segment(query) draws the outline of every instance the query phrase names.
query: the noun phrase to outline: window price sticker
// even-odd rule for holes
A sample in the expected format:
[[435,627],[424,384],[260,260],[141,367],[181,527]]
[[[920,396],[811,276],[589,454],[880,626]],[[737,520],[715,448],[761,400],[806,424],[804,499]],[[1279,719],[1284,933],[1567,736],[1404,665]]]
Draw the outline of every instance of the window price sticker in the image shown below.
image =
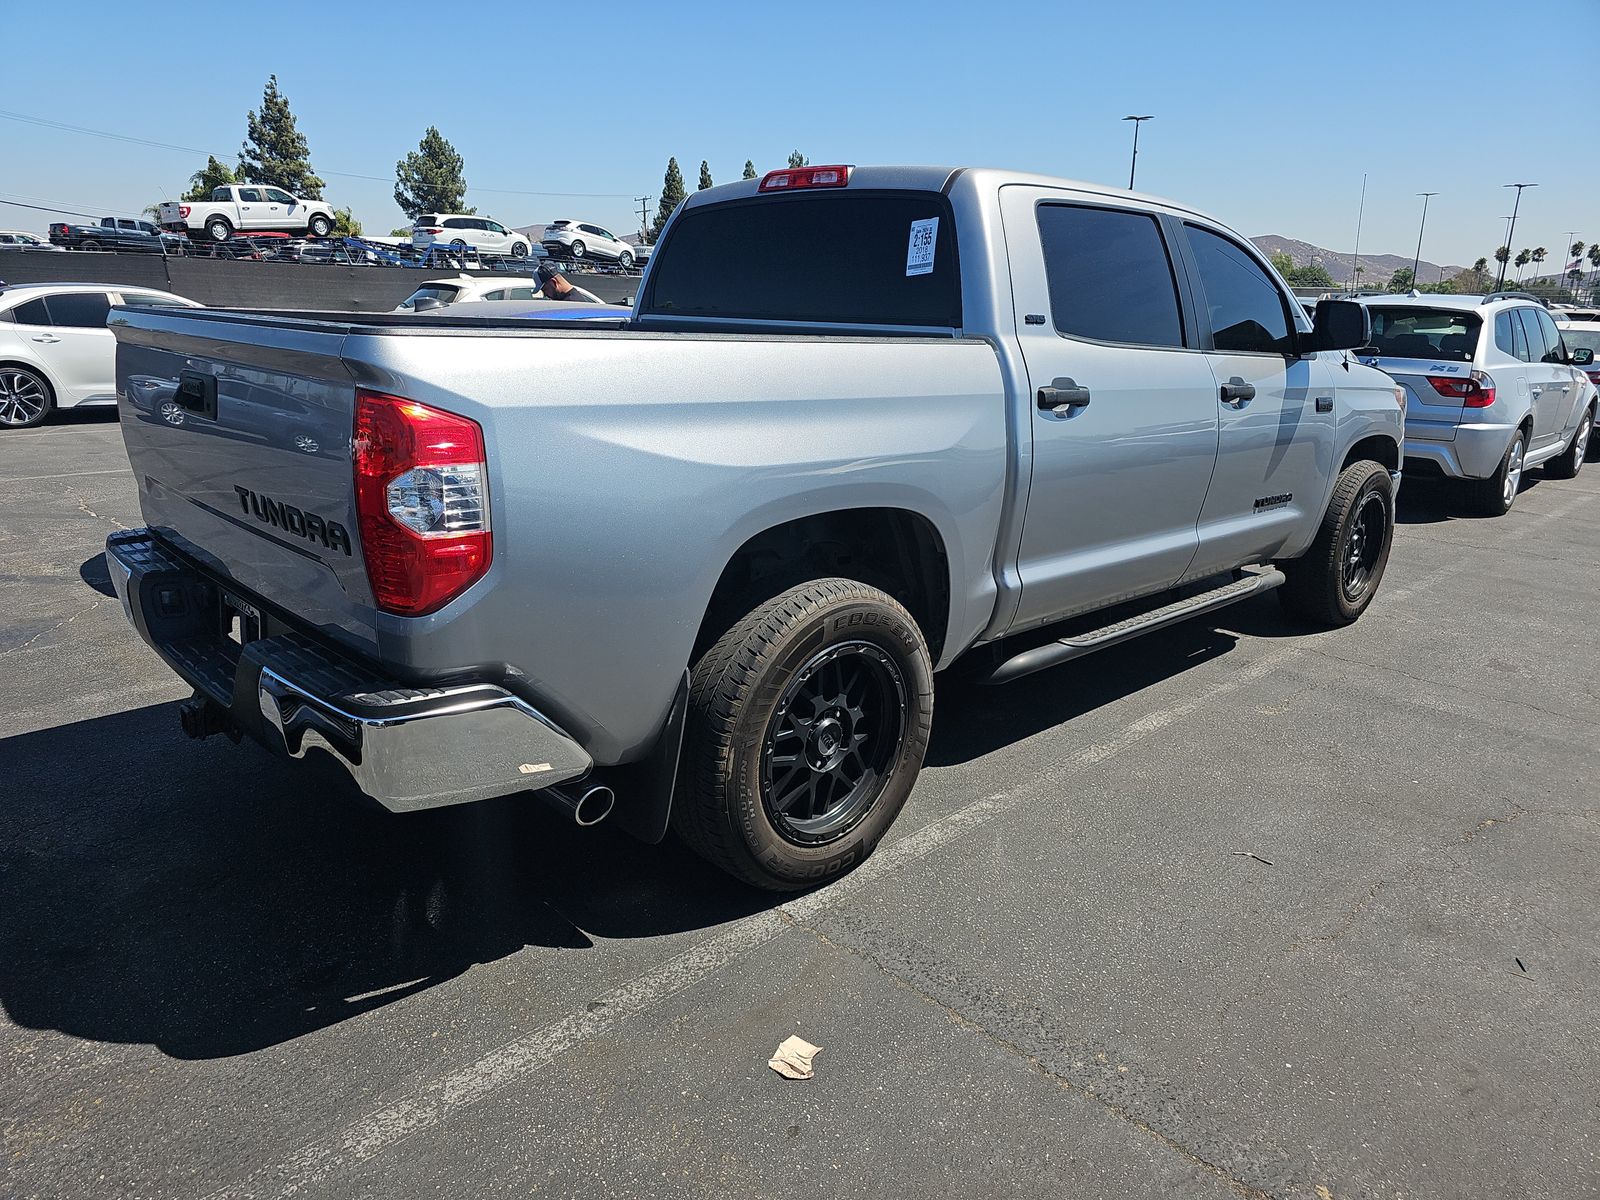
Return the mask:
[[933,268],[939,218],[935,217],[911,222],[906,267],[906,277],[930,274]]

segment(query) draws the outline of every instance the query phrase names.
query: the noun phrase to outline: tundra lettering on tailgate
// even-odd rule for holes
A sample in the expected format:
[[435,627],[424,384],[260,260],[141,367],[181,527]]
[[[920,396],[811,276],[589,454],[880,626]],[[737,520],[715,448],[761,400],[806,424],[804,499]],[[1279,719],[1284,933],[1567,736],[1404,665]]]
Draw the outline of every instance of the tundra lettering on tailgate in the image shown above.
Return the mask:
[[330,549],[342,551],[346,556],[352,555],[351,543],[345,528],[340,524],[282,501],[265,496],[239,485],[233,486],[240,499],[242,511],[252,514],[262,522]]

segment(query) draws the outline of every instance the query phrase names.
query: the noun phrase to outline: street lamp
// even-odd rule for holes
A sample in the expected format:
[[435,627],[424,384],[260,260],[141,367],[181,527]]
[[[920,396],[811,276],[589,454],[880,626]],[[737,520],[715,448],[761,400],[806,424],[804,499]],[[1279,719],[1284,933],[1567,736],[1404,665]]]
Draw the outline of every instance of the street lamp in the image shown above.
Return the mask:
[[1153,115],[1128,115],[1121,120],[1134,122],[1134,130],[1132,154],[1130,169],[1129,190],[1133,190],[1136,166],[1139,128],[1143,122],[1153,119]]
[[[1512,247],[1513,243],[1515,222],[1520,205],[1520,196],[1523,189],[1529,187],[1538,186],[1538,183],[1513,183],[1502,186],[1516,189],[1516,198],[1514,204],[1513,213],[1510,217],[1506,245],[1508,262],[1513,251]],[[1506,266],[1506,262],[1501,262],[1497,280],[1496,291],[1500,290],[1503,284]]]
[[1420,264],[1420,253],[1425,225],[1429,198],[1441,193],[1435,192],[1418,193],[1424,200],[1417,246],[1414,258],[1412,280],[1414,289],[1418,288],[1418,272]]

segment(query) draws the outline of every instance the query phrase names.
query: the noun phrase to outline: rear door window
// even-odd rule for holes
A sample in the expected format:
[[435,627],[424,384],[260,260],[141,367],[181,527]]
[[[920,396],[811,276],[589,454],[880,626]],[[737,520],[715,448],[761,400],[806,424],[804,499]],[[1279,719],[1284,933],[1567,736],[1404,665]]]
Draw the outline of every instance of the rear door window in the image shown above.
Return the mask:
[[46,300],[51,324],[64,327],[91,328],[105,328],[110,306],[109,295],[101,292],[87,293],[68,293],[49,296]]
[[19,304],[11,311],[16,323],[31,326],[48,326],[51,322],[44,298],[38,297]]
[[1181,347],[1185,344],[1174,272],[1157,220],[1150,214],[1045,203],[1037,214],[1055,328],[1062,334],[1099,341],[1154,346]]
[[239,196],[240,200],[244,202],[261,202],[262,196],[259,189],[251,188],[240,189]]
[[1286,355],[1294,352],[1293,328],[1282,293],[1252,256],[1227,237],[1200,226],[1185,225],[1191,249],[1194,255],[1209,316],[1215,349],[1221,351]]
[[1542,332],[1533,310],[1528,308],[1517,308],[1513,312],[1523,332],[1524,342],[1519,348],[1518,357],[1529,362],[1539,362],[1543,360],[1547,351]]
[[[938,193],[906,191],[857,192],[841,189],[823,193],[760,196],[685,210],[677,217],[653,262],[649,286],[640,309],[643,315],[733,318],[859,325],[960,327],[961,301],[953,216],[948,200]],[[923,270],[920,257],[913,270],[912,234],[932,238],[932,265]]]
[[1568,360],[1560,331],[1547,311],[1543,309],[1530,310],[1541,329],[1546,350],[1542,361],[1553,364],[1563,364]]
[[1495,340],[1496,346],[1500,351],[1509,356],[1516,356],[1516,336],[1513,329],[1514,323],[1512,314],[1508,311],[1502,311],[1496,315],[1495,324]]

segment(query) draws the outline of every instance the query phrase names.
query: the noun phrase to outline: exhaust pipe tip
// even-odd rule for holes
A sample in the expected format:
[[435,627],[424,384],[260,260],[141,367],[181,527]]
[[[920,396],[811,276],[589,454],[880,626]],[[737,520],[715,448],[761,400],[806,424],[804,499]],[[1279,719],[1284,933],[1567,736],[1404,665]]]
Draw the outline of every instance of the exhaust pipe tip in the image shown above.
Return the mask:
[[597,785],[586,790],[578,798],[574,814],[577,824],[582,827],[590,827],[598,824],[610,815],[614,807],[615,797],[612,788],[602,785]]
[[573,820],[578,826],[587,828],[598,824],[609,816],[614,808],[615,798],[613,789],[604,785],[592,785],[573,792],[562,787],[547,787],[538,793],[563,815]]

